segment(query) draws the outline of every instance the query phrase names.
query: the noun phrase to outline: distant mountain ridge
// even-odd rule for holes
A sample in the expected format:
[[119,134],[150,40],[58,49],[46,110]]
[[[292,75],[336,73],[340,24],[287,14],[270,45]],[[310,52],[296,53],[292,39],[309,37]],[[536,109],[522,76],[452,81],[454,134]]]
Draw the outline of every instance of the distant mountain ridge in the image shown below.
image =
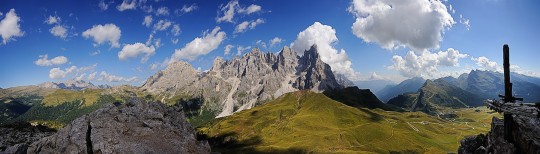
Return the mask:
[[422,78],[416,77],[414,78],[408,79],[403,81],[397,85],[389,85],[377,92],[376,94],[379,99],[384,102],[388,102],[391,99],[397,96],[402,94],[409,93],[417,92],[420,87],[424,84],[426,80]]
[[377,94],[378,93],[383,89],[388,86],[390,87],[393,86],[398,85],[394,82],[389,80],[369,80],[365,81],[354,81],[354,84],[360,88],[361,89],[370,89],[373,93]]
[[64,89],[74,90],[93,89],[104,89],[111,88],[111,86],[107,85],[95,85],[90,82],[79,80],[70,79],[64,82],[46,82],[36,85],[39,87],[45,88]]
[[439,114],[439,110],[447,107],[452,108],[462,108],[481,105],[483,99],[476,95],[470,92],[464,90],[460,88],[449,83],[443,79],[438,79],[434,80],[427,80],[421,88],[415,93],[401,94],[396,97],[389,100],[387,104],[393,105],[404,108],[409,111],[421,111],[432,115]]
[[[477,70],[473,70],[469,73],[464,73],[457,78],[451,77],[445,77],[433,80],[428,80],[415,92],[405,92],[395,96],[386,103],[398,106],[410,111],[422,111],[431,114],[436,114],[441,107],[449,107],[454,108],[476,106],[482,105],[483,100],[488,99],[499,99],[498,95],[504,93],[504,81],[503,74],[497,72]],[[540,86],[532,82],[540,81],[540,78],[532,77],[515,73],[511,73],[511,81],[513,84],[513,91],[515,96],[524,98],[524,102],[540,102]],[[404,91],[403,86],[395,86],[388,89],[395,89]],[[399,84],[401,85],[405,85],[412,82],[408,81],[405,81]]]
[[235,112],[251,108],[257,105],[278,97],[285,93],[307,89],[316,92],[322,92],[326,90],[343,88],[344,86],[339,83],[329,65],[325,63],[321,60],[317,50],[317,46],[313,45],[310,49],[305,51],[303,56],[299,56],[292,50],[288,47],[284,47],[279,54],[269,53],[264,53],[256,48],[250,52],[241,57],[236,57],[230,60],[224,60],[218,57],[214,62],[213,67],[207,72],[201,72],[197,71],[189,64],[181,61],[170,64],[165,70],[161,71],[150,77],[147,80],[140,88],[144,91],[154,94],[164,102],[188,100],[195,98],[202,98],[200,104],[202,112],[219,117],[227,116]]

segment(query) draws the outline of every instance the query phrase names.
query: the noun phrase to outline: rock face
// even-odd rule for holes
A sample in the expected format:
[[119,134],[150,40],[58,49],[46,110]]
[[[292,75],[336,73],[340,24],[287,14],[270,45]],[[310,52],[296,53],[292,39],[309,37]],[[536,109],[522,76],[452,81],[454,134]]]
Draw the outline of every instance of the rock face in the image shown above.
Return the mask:
[[80,80],[75,80],[71,79],[64,82],[45,82],[38,85],[38,87],[46,88],[63,89],[77,90],[90,89],[102,89],[111,88],[110,86],[106,85],[99,85],[97,86],[89,82],[84,81]]
[[28,149],[28,153],[210,153],[210,149],[207,141],[197,141],[194,130],[189,123],[185,121],[181,106],[168,107],[164,104],[155,102],[149,103],[138,101],[134,101],[123,105],[108,104],[92,113],[76,119],[72,123],[61,129],[56,134],[44,138],[31,144]]
[[218,57],[214,62],[213,67],[207,72],[201,72],[197,71],[186,62],[176,62],[169,65],[166,69],[155,74],[148,79],[141,89],[157,95],[160,100],[165,101],[176,96],[182,96],[188,98],[203,98],[202,109],[209,111],[218,117],[228,116],[234,112],[252,108],[256,105],[278,97],[285,93],[299,90],[308,89],[316,92],[320,92],[330,89],[338,89],[344,87],[338,83],[329,65],[321,61],[315,45],[305,52],[304,56],[300,57],[288,47],[284,47],[279,54],[269,53],[262,53],[259,49],[255,49],[241,57],[236,57],[230,60],[224,60]]
[[511,125],[512,129],[511,133],[512,135],[511,141],[505,140],[504,135],[504,122],[496,117],[493,117],[490,132],[486,135],[481,134],[476,136],[468,137],[462,140],[457,153],[464,154],[471,154],[469,153],[482,154],[492,153],[497,154],[509,154],[518,153],[535,154],[540,153],[540,120],[537,118],[532,118],[524,116],[512,115]]
[[[0,151],[4,151],[6,153],[16,153],[16,151],[24,151],[26,147],[30,144],[44,137],[49,136],[55,133],[54,130],[41,125],[33,126],[29,123],[23,122],[14,123],[0,127]],[[22,147],[24,150],[18,150]]]
[[348,79],[345,75],[341,74],[335,74],[336,80],[338,83],[339,84],[345,87],[345,88],[347,87],[351,87],[355,86],[355,83]]

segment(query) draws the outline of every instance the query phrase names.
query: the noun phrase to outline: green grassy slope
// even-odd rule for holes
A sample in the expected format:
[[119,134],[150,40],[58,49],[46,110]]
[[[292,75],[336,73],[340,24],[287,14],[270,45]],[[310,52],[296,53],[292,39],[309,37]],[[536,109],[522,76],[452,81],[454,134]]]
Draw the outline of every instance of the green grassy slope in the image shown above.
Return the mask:
[[[121,102],[112,95],[108,94],[103,94],[104,89],[88,89],[79,91],[58,89],[50,93],[49,91],[45,96],[36,96],[28,97],[18,96],[14,98],[10,98],[14,95],[8,95],[9,97],[0,98],[0,107],[11,107],[5,109],[4,114],[9,115],[1,118],[0,124],[5,124],[20,121],[43,124],[52,128],[60,128],[69,123],[73,120],[83,115],[94,111],[104,104],[108,103]],[[6,114],[8,113],[18,113],[16,114]]]
[[482,109],[479,113],[472,110],[454,110],[455,113],[466,121],[457,119],[453,122],[445,120],[419,112],[403,112],[385,111],[378,109],[354,108],[335,101],[322,94],[305,91],[300,91],[286,94],[275,100],[249,110],[242,111],[224,118],[217,119],[210,123],[198,128],[199,134],[209,140],[213,150],[225,153],[251,153],[256,152],[269,153],[306,152],[325,153],[380,153],[401,152],[434,153],[456,152],[460,140],[466,135],[471,135],[488,132],[491,115],[487,113],[487,109]]
[[462,108],[478,106],[482,105],[482,99],[478,96],[462,89],[449,83],[443,79],[438,79],[433,81],[427,80],[423,86],[415,93],[404,94],[394,98],[388,101],[388,104],[394,105],[405,109],[409,111],[421,111],[433,115],[437,114],[442,110],[446,108]]

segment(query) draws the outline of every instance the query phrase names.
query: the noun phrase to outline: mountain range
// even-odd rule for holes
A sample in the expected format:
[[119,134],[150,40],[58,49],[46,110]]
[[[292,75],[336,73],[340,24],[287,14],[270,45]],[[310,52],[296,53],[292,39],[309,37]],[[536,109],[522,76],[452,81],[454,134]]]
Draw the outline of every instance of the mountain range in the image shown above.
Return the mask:
[[389,80],[379,79],[374,79],[376,80],[359,81],[355,81],[353,82],[355,86],[357,86],[361,89],[369,89],[374,93],[376,94],[386,87],[391,87],[397,85],[395,82]]
[[408,79],[403,81],[397,85],[388,85],[382,89],[377,92],[376,93],[377,97],[383,101],[384,102],[386,102],[395,97],[401,94],[416,92],[424,84],[426,80],[422,78],[416,77],[414,78]]
[[421,111],[430,114],[440,114],[436,111],[443,110],[446,108],[465,108],[473,106],[478,106],[482,105],[483,99],[476,95],[470,92],[464,90],[449,83],[442,79],[435,80],[427,80],[421,88],[415,93],[402,94],[388,101],[388,104],[394,105],[405,109],[409,111]]
[[107,85],[99,85],[97,86],[91,83],[92,82],[87,82],[82,80],[78,80],[70,79],[64,82],[46,82],[36,85],[39,87],[46,88],[65,89],[77,90],[90,89],[102,89],[111,88],[111,86]]
[[[455,108],[472,107],[482,105],[483,100],[490,99],[498,99],[498,95],[504,93],[504,82],[503,74],[497,72],[477,70],[473,70],[469,73],[464,73],[457,78],[451,77],[445,77],[433,80],[426,80],[416,91],[412,92],[414,88],[418,86],[423,79],[417,78],[406,80],[396,86],[390,86],[382,90],[378,95],[384,99],[393,96],[393,98],[387,101],[387,104],[398,106],[410,111],[422,111],[431,114],[440,114],[442,108],[448,107]],[[540,102],[540,87],[537,83],[539,78],[532,77],[514,73],[511,73],[511,81],[513,84],[513,91],[515,96],[524,98],[524,102]]]
[[215,59],[213,66],[208,72],[200,72],[195,70],[192,66],[185,62],[176,62],[171,64],[164,70],[157,73],[149,78],[141,87],[143,91],[156,95],[158,99],[165,102],[169,101],[190,100],[197,98],[201,98],[202,102],[198,102],[202,109],[217,117],[222,117],[227,116],[239,111],[251,108],[255,106],[276,98],[285,93],[301,90],[311,90],[317,92],[334,89],[340,89],[345,86],[339,84],[329,65],[322,61],[317,51],[317,46],[315,45],[308,50],[304,51],[303,56],[298,56],[296,52],[285,46],[278,54],[270,53],[263,53],[259,49],[255,49],[241,57],[236,57],[230,60],[224,60],[220,58]]

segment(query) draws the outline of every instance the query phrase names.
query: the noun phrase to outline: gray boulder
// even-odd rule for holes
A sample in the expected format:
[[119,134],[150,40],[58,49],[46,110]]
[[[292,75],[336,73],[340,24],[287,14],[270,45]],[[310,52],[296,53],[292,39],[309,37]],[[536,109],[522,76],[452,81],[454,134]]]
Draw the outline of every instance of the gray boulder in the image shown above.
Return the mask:
[[210,147],[206,141],[197,141],[194,130],[190,124],[186,122],[184,115],[180,106],[169,107],[161,103],[152,102],[148,103],[138,101],[138,103],[130,103],[116,106],[112,104],[106,105],[92,113],[78,118],[52,136],[46,137],[30,145],[27,151],[29,153],[210,153]]

